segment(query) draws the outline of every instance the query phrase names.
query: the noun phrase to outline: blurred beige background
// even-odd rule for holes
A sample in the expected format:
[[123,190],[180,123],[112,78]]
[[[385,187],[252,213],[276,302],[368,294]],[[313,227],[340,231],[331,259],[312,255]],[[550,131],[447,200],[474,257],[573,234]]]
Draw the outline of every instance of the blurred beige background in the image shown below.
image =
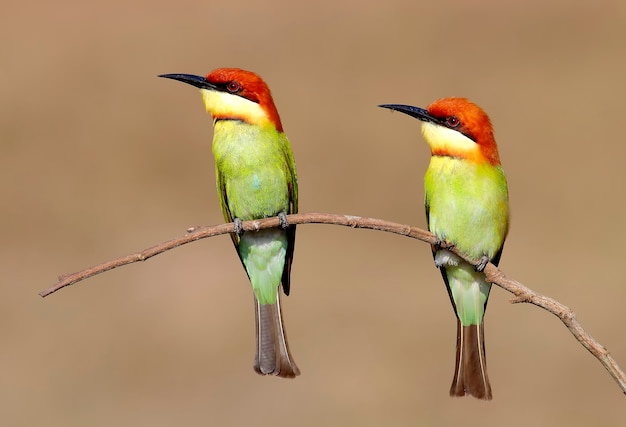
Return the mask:
[[0,16],[0,171],[1,177],[0,424],[8,426],[286,426],[479,425],[483,426],[624,425],[626,399],[598,362],[581,347],[555,317],[531,305],[509,305],[510,295],[495,287],[486,316],[487,353],[495,399],[490,403],[447,397],[454,366],[455,321],[446,291],[425,244],[385,233],[318,225],[299,227],[290,297],[283,304],[292,351],[303,375],[294,381],[260,377],[252,372],[254,325],[251,290],[227,235],[197,242],[147,261],[100,275],[42,300],[37,294],[58,276],[179,236],[190,226],[222,222],[215,191],[211,123],[194,88],[155,77],[162,73],[206,73],[215,67],[238,66],[258,72],[270,84],[296,157],[300,179],[301,210],[371,216],[424,227],[422,178],[430,156],[416,120],[375,107],[382,102],[424,106],[442,96],[467,96],[492,116],[510,186],[513,224],[500,266],[509,276],[572,307],[585,327],[626,367],[624,254],[625,218],[626,9],[625,2],[510,2],[324,1],[315,3],[235,1],[225,2],[105,1],[8,2]]

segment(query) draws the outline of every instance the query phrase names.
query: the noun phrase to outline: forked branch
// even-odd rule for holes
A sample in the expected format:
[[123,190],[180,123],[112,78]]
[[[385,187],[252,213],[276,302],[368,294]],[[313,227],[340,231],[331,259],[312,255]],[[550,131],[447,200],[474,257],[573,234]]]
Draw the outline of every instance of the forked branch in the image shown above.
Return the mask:
[[[488,281],[515,295],[511,303],[530,303],[542,308],[558,317],[581,344],[599,360],[618,384],[622,391],[626,394],[626,375],[607,350],[584,330],[571,309],[555,300],[537,293],[518,282],[508,278],[493,264],[489,263],[484,270]],[[213,226],[197,227],[188,230],[184,236],[153,246],[136,253],[122,257],[70,274],[60,276],[57,283],[41,292],[40,296],[45,297],[64,287],[71,285],[90,277],[115,268],[140,261],[144,261],[154,256],[188,243],[201,239],[234,232],[234,223]],[[430,244],[436,244],[436,239],[433,234],[418,228],[382,220],[355,216],[317,213],[287,215],[290,224],[305,224],[309,223],[330,224],[389,232],[417,239]],[[276,217],[259,220],[243,222],[243,230],[248,231],[278,227],[279,219]],[[453,252],[474,266],[481,261],[470,259],[458,251],[453,245],[443,242],[441,246]]]

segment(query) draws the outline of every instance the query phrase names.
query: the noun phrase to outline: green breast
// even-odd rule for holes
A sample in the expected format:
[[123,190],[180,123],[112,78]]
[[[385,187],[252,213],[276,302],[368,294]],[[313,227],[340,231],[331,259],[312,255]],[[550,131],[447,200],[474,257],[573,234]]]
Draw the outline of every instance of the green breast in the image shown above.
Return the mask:
[[216,163],[216,170],[218,189],[221,198],[225,193],[225,201],[233,217],[248,220],[274,216],[281,211],[288,213],[290,196],[289,186],[294,184],[295,180],[291,172],[293,168],[289,166],[290,158],[284,151],[289,148],[287,138],[273,128],[246,124],[239,121],[218,121],[215,125],[213,151]]
[[477,258],[486,255],[493,258],[503,245],[508,229],[508,193],[506,179],[502,168],[489,165],[478,165],[466,160],[440,156],[433,156],[425,176],[425,201],[430,230],[440,239],[452,242],[463,252],[470,256]]

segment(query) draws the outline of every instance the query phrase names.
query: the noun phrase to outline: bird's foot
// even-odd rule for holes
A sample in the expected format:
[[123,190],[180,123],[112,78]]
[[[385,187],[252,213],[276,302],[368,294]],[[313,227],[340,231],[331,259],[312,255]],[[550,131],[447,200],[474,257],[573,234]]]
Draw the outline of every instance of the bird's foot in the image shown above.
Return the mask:
[[286,215],[282,210],[281,212],[279,212],[277,216],[279,220],[279,226],[284,230],[286,230],[289,226],[289,224]]
[[481,257],[478,263],[475,267],[475,271],[480,272],[482,272],[485,268],[489,262],[490,260],[488,256],[485,255]]
[[460,258],[451,251],[455,246],[455,245],[447,241],[437,238],[435,242],[432,246],[434,257],[435,264],[438,269],[445,266],[458,266]]
[[443,249],[452,249],[456,246],[454,244],[447,241],[436,238],[436,242],[432,245],[433,249],[435,252]]
[[235,218],[233,222],[234,222],[234,231],[240,238],[244,231],[243,228],[243,223],[241,219],[239,218]]

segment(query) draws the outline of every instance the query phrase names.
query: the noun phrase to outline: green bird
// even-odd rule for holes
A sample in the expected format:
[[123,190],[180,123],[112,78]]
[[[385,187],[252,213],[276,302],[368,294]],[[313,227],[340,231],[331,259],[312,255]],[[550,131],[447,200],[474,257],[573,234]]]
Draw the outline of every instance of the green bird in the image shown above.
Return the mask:
[[[255,73],[235,68],[222,68],[211,71],[206,77],[184,74],[168,74],[159,76],[180,81],[199,88],[207,111],[213,117],[214,133],[212,148],[215,160],[217,188],[222,211],[226,222],[235,222],[235,232],[231,237],[251,283],[254,295],[256,327],[256,352],[254,368],[258,374],[293,378],[300,373],[290,353],[283,324],[279,288],[288,296],[290,289],[290,273],[294,250],[296,227],[288,224],[286,215],[298,212],[298,188],[294,157],[267,84]],[[278,216],[280,220],[280,228],[243,232],[242,221],[261,219]]]
[[471,395],[480,399],[491,400],[492,393],[486,367],[483,320],[491,285],[485,279],[484,269],[488,262],[498,265],[509,226],[508,192],[506,178],[501,165],[490,119],[481,108],[464,98],[444,98],[434,102],[425,109],[405,105],[389,104],[380,106],[402,112],[422,121],[422,133],[431,148],[431,160],[425,176],[425,205],[428,228],[439,240],[451,243],[464,254],[481,262],[475,268],[451,252],[435,244],[432,248],[435,263],[441,272],[457,317],[457,344],[455,373],[450,391],[451,396]]

